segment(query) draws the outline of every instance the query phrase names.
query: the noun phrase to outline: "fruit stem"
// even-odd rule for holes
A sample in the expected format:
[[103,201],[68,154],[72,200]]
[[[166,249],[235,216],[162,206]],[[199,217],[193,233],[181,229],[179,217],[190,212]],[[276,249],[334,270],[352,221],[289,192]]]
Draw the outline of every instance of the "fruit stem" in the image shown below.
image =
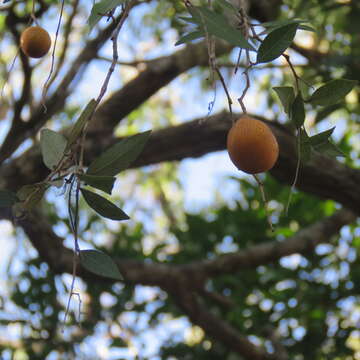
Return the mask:
[[274,232],[274,228],[272,223],[268,209],[268,203],[265,192],[264,185],[256,174],[251,175],[253,176],[257,183],[259,187],[262,199],[264,206],[265,211],[267,220],[270,228],[271,232]]
[[30,16],[33,23],[34,22],[37,26],[38,24],[38,23],[35,13],[35,5],[36,1],[34,0],[33,0],[32,4],[32,8]]

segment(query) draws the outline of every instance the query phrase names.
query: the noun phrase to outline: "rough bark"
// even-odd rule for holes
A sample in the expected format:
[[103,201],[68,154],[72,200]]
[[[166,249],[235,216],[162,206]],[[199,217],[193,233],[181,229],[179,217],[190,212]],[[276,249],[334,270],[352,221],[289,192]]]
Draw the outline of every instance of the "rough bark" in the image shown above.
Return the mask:
[[[210,152],[224,150],[226,146],[226,137],[231,124],[230,114],[224,112],[205,119],[198,119],[176,126],[154,131],[142,154],[131,167],[135,168],[165,161],[177,161],[191,157],[199,157]],[[331,199],[336,201],[360,215],[360,193],[357,188],[360,181],[360,170],[351,168],[341,163],[335,159],[316,154],[310,162],[301,165],[297,188],[302,191],[310,193],[325,199]],[[48,171],[42,163],[38,148],[35,147],[22,156],[8,164],[4,164],[0,169],[0,187],[17,190],[22,185],[39,181],[45,177]],[[279,160],[270,173],[278,180],[289,185],[293,183],[297,160],[295,145],[295,138],[285,126],[267,121],[278,140],[280,148]],[[105,149],[101,145],[101,141],[96,141],[101,136],[96,132],[91,132],[89,136],[88,145],[86,151],[88,162]],[[107,146],[118,140],[107,138]]]

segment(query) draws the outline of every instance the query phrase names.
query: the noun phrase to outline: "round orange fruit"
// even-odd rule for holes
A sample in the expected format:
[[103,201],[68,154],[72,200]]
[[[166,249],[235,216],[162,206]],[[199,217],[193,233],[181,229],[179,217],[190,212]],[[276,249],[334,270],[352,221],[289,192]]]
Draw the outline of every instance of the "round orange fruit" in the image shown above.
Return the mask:
[[23,52],[28,56],[34,58],[40,58],[44,56],[49,50],[51,46],[51,38],[46,30],[39,26],[31,26],[23,31],[20,38],[20,46]]
[[255,174],[267,171],[273,167],[277,160],[279,152],[279,149],[277,141],[270,128],[263,122],[246,115],[241,117],[234,123],[229,132],[227,138],[227,148],[230,158],[238,169],[250,174]]

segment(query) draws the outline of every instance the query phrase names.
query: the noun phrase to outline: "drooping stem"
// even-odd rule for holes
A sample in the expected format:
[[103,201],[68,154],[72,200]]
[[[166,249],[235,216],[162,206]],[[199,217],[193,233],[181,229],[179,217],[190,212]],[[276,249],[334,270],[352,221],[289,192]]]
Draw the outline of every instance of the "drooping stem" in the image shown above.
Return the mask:
[[48,76],[43,86],[41,102],[44,108],[44,112],[46,113],[47,112],[47,108],[45,104],[45,100],[50,80],[52,76],[54,70],[55,58],[55,54],[58,36],[59,34],[61,24],[64,8],[64,6],[65,0],[62,0],[60,12],[55,37],[54,44],[51,56],[51,68]]
[[295,174],[294,180],[291,186],[289,195],[285,210],[285,214],[288,215],[288,213],[292,197],[294,190],[295,192],[295,188],[298,178],[300,169],[301,161],[301,140],[300,133],[301,129],[299,127],[298,132],[296,137],[297,145],[297,152],[296,150],[297,156],[297,160]]
[[267,220],[271,231],[274,232],[274,228],[271,220],[268,208],[268,203],[265,192],[264,185],[260,179],[259,179],[258,175],[254,174],[253,175],[253,176],[257,183],[259,187],[262,199]]

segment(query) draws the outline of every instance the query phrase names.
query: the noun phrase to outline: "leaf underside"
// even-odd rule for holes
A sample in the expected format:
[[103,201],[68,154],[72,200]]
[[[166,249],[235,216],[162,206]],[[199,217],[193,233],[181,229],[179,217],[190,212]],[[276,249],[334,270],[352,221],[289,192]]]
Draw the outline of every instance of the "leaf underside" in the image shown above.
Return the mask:
[[118,280],[122,280],[123,278],[117,266],[110,256],[98,250],[80,250],[80,261],[82,265],[86,269],[91,272],[97,275]]

